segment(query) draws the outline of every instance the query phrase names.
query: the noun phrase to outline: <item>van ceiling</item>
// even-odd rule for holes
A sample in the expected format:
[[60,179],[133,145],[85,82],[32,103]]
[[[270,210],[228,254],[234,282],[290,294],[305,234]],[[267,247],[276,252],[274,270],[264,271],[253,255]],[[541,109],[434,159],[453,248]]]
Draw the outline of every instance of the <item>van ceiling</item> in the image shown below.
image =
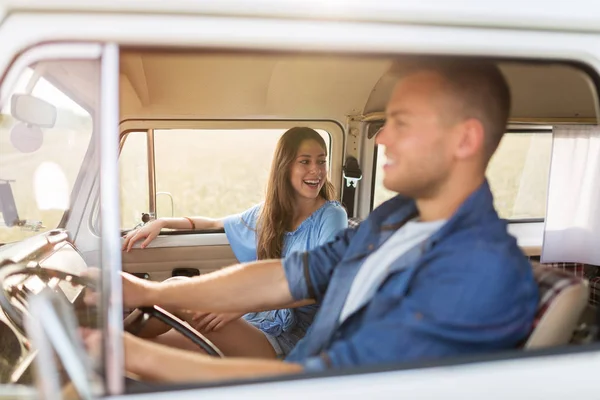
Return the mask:
[[[172,53],[148,52],[123,52],[121,58],[121,119],[179,118],[210,119],[282,118],[291,119],[331,119],[344,122],[346,116],[383,112],[394,81],[385,74],[391,63],[391,58],[306,55]],[[508,80],[513,98],[511,117],[513,121],[535,119],[541,122],[559,119],[584,119],[596,117],[593,85],[586,75],[574,67],[556,64],[501,63],[500,67]]]

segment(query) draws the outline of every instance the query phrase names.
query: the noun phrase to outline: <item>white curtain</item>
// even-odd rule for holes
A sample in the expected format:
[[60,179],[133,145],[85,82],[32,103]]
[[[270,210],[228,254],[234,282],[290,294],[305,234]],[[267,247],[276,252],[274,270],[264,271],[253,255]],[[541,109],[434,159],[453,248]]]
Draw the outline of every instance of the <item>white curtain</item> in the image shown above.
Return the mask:
[[576,262],[600,265],[600,126],[556,126],[553,130],[553,140],[543,245],[541,262]]

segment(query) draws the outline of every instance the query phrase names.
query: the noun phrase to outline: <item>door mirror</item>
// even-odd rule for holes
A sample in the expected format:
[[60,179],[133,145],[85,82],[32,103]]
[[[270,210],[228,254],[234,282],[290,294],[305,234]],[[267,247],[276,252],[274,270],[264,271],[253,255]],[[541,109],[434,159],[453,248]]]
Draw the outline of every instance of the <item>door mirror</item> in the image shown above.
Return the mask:
[[18,120],[30,125],[36,126],[42,128],[51,128],[55,125],[57,117],[57,110],[55,106],[37,97],[27,94],[14,94],[11,98],[11,114]]

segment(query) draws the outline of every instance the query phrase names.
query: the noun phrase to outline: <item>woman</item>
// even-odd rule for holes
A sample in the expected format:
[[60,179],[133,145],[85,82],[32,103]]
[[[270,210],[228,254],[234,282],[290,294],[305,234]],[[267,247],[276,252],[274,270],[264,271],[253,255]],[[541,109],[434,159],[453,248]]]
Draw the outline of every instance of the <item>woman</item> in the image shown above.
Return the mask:
[[[293,252],[309,250],[332,240],[336,234],[347,227],[347,215],[343,207],[334,200],[335,195],[333,185],[327,179],[327,152],[324,140],[315,130],[304,127],[295,127],[285,132],[278,142],[272,164],[264,203],[257,205],[242,213],[221,219],[212,219],[200,217],[160,218],[127,235],[122,249],[129,251],[135,242],[145,239],[140,247],[145,248],[164,228],[201,230],[224,229],[232,249],[239,262],[246,262],[263,259],[282,258]],[[197,313],[188,321],[210,339],[228,356],[262,357],[266,358],[285,357],[305,334],[313,319],[317,309],[316,304],[301,307],[245,314],[228,314]],[[189,348],[192,343],[182,342],[182,337],[173,330],[155,339],[160,343]]]

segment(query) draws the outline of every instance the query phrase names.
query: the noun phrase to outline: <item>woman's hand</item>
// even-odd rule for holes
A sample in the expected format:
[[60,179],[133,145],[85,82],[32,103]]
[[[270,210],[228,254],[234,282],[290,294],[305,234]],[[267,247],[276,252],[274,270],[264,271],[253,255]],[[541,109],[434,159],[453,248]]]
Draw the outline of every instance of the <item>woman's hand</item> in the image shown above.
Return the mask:
[[244,314],[236,313],[216,313],[196,312],[192,318],[191,325],[197,330],[202,333],[207,333],[215,331],[218,331],[232,321],[239,319]]
[[142,249],[146,247],[149,243],[157,237],[162,229],[165,228],[165,223],[162,219],[158,219],[148,223],[143,226],[128,233],[125,237],[123,245],[122,250],[129,252],[136,242],[145,239],[141,245]]

